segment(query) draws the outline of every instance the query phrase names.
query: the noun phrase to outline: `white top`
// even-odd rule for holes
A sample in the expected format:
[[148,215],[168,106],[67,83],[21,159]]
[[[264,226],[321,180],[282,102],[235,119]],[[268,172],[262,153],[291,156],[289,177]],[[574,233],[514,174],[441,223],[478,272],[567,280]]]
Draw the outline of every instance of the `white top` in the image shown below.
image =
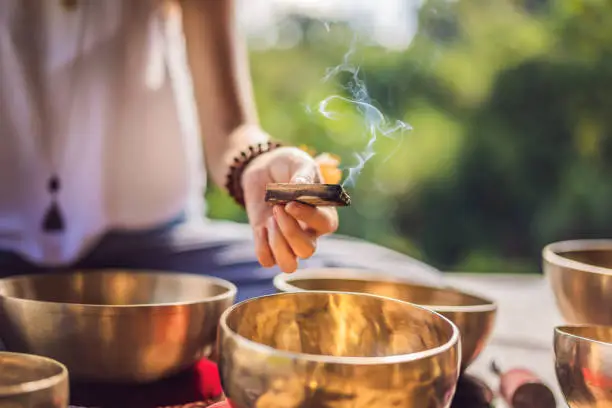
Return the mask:
[[[160,0],[128,0],[80,1],[74,10],[66,10],[60,0],[0,0],[0,249],[16,251],[28,259],[39,264],[58,265],[74,261],[87,252],[105,232],[111,229],[140,229],[156,226],[185,212],[197,218],[203,215],[204,176],[199,129],[179,18],[169,19]],[[42,230],[43,218],[52,201],[47,182],[55,169],[62,182],[57,199],[66,223],[65,233],[51,234]],[[44,86],[38,86],[27,59],[32,42],[22,38],[33,33],[41,36],[40,50],[36,54]],[[41,13],[41,25],[25,21],[36,8]],[[38,7],[25,9],[31,2]]]

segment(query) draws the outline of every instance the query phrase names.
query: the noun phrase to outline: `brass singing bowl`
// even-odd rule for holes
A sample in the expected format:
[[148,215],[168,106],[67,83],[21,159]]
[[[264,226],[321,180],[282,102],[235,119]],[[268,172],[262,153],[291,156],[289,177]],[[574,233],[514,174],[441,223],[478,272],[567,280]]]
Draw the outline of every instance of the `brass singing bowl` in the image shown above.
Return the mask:
[[555,328],[554,337],[555,365],[557,378],[567,402],[571,408],[608,408],[612,406],[612,327],[604,326],[561,326]]
[[356,407],[445,408],[450,406],[460,371],[460,342],[458,329],[446,318],[429,310],[409,303],[374,295],[336,292],[297,292],[271,295],[244,301],[227,310],[221,318],[219,333],[219,367],[223,388],[232,408],[352,408]]
[[217,326],[222,312],[232,305],[237,291],[235,285],[220,279],[189,274],[117,270],[94,271],[26,276],[0,279],[0,338],[8,350],[47,356],[65,364],[74,380],[85,381],[135,383],[154,381],[186,369],[199,359],[209,355],[215,344]]
[[5,352],[0,352],[0,407],[13,408],[67,408],[69,399],[68,373],[66,367],[57,361],[43,357],[25,354]]
[[543,268],[552,288],[559,309],[564,319],[571,324],[612,325],[612,260],[612,240],[577,240],[554,243],[545,247],[543,251]]
[[486,345],[493,331],[497,309],[496,303],[490,300],[454,289],[421,285],[408,282],[381,272],[355,269],[315,268],[301,270],[291,275],[285,274],[277,275],[274,280],[275,287],[281,292],[311,291],[309,290],[366,293],[389,297],[423,306],[444,316],[453,322],[459,329],[461,337],[462,357],[462,370],[466,369],[478,356]]

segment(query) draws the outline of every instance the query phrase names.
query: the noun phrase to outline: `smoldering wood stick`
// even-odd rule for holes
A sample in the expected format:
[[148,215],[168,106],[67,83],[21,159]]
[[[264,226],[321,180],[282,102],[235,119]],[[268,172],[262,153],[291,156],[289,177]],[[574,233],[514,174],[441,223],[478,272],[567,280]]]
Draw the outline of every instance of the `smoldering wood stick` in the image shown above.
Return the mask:
[[294,201],[314,206],[335,206],[339,207],[350,206],[351,202],[350,196],[340,184],[302,184],[280,183],[267,184],[266,191],[265,201],[271,204],[285,204]]

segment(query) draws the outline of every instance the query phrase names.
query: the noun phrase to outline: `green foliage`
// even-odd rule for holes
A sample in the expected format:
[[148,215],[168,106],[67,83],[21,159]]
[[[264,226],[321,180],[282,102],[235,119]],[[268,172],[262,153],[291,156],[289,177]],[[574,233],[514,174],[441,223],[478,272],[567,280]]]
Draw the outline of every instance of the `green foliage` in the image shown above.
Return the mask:
[[[355,187],[351,189],[354,207],[341,210],[341,232],[371,240],[418,257],[436,266],[450,270],[531,272],[539,270],[539,253],[542,246],[558,239],[612,236],[612,62],[612,2],[592,0],[456,1],[428,0],[421,11],[419,32],[407,52],[392,52],[360,42],[351,62],[360,66],[360,77],[365,80],[371,97],[390,120],[405,120],[415,129],[394,140],[382,138],[375,144],[376,155],[366,166]],[[293,49],[252,52],[252,67],[257,100],[265,129],[278,138],[341,155],[346,166],[354,164],[353,153],[363,151],[367,132],[363,117],[355,114],[350,105],[333,106],[343,117],[332,121],[317,112],[317,103],[333,94],[350,96],[343,87],[347,78],[340,76],[334,81],[322,82],[327,69],[341,63],[353,36],[345,27],[334,27],[328,34],[319,23],[300,19],[307,40]],[[244,220],[244,215],[218,191],[208,193],[212,216]]]

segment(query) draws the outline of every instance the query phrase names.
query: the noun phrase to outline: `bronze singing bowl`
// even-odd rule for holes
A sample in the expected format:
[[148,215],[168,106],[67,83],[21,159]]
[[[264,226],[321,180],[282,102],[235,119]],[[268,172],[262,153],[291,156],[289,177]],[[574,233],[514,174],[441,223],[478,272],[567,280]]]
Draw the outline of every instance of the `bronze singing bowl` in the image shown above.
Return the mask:
[[18,353],[0,352],[0,407],[7,408],[67,408],[69,400],[68,373],[65,366],[56,361],[43,357]]
[[607,408],[612,407],[612,327],[604,326],[563,326],[555,328],[554,336],[555,364],[557,378],[567,402],[571,408]]
[[612,240],[578,240],[554,243],[545,247],[543,251],[543,267],[552,288],[559,309],[564,319],[571,324],[612,325]]
[[458,329],[448,319],[427,309],[394,299],[366,294],[334,292],[299,292],[277,294],[253,299],[240,303],[227,310],[221,318],[219,333],[219,367],[223,388],[232,408],[353,408],[358,407],[449,408],[460,372],[460,343]]
[[497,306],[493,301],[449,288],[427,286],[415,284],[388,275],[384,273],[365,270],[325,268],[317,269],[303,269],[291,275],[281,274],[276,276],[274,282],[275,286],[279,291],[290,292],[309,290],[332,291],[366,293],[389,297],[420,305],[441,314],[453,322],[459,329],[461,335],[462,357],[462,370],[466,369],[478,356],[484,348],[492,333],[496,316]]
[[223,311],[233,304],[236,293],[235,285],[220,279],[189,274],[117,270],[94,271],[39,275],[0,279],[0,338],[8,350],[41,355],[55,359],[66,365],[73,379],[81,381],[120,382],[150,382],[176,373],[187,368],[200,358],[208,356],[214,347],[218,322]]

